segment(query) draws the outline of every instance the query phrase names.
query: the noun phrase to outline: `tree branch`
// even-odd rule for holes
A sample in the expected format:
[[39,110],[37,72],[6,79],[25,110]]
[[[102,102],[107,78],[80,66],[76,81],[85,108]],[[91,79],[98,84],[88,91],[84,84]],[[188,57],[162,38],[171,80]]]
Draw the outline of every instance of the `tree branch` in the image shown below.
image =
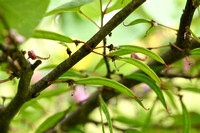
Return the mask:
[[[40,92],[49,86],[49,81],[54,81],[78,62],[87,55],[91,52],[88,48],[88,47],[84,45],[71,56],[67,59],[61,63],[54,69],[52,71],[39,81],[31,86],[30,87],[30,82],[33,72],[33,70],[42,62],[38,61],[35,61],[37,62],[33,65],[32,65],[25,59],[23,54],[19,51],[16,49],[10,49],[5,46],[7,45],[0,45],[0,49],[6,53],[6,50],[9,51],[9,55],[20,64],[21,70],[15,72],[19,72],[19,76],[18,76],[20,79],[18,87],[18,92],[6,108],[1,110],[0,113],[0,128],[2,133],[4,133],[8,132],[8,130],[10,122],[19,110],[22,105],[27,101],[37,96],[38,96],[39,92]],[[89,47],[94,48],[116,27],[129,15],[145,1],[146,0],[134,0],[131,2],[124,8],[120,11],[104,26],[88,41],[85,43],[87,43]],[[94,109],[94,107],[90,109]]]
[[[36,93],[40,92],[50,85],[48,82],[50,81],[54,81],[55,80],[72,67],[83,58],[91,52],[88,48],[88,47],[84,45],[71,56],[60,64],[53,70],[47,75],[39,81],[31,86],[30,95],[30,96],[35,94]],[[144,2],[146,1],[144,0],[134,0],[131,2],[124,8],[120,11],[104,26],[88,41],[85,43],[88,45],[92,48],[95,48],[100,42],[101,41],[116,27],[127,17]]]
[[[64,119],[61,123],[61,126],[64,131],[68,126],[74,126],[76,125],[85,123],[87,119],[88,114],[95,108],[98,106],[98,98],[99,92],[97,91],[83,104],[81,105]],[[193,49],[199,47],[200,45],[196,40],[189,41],[184,39],[185,28],[186,26],[190,26],[195,9],[194,8],[192,4],[192,0],[187,0],[187,3],[183,14],[182,15],[180,23],[179,32],[178,30],[177,40],[174,44],[181,48],[185,50],[189,49]],[[167,64],[171,64],[182,58],[186,56],[186,52],[182,52],[175,48],[171,47],[171,49],[170,49],[160,56],[165,60],[165,61]],[[102,94],[103,99],[106,101],[107,101],[111,98],[119,94],[113,91],[114,90],[106,89],[108,87],[104,87]],[[123,79],[121,82],[126,86],[129,88],[139,83],[140,82],[128,79]],[[156,72],[158,72],[165,68],[166,67],[162,64],[156,61],[154,61],[149,64],[150,67],[155,67],[161,68]],[[139,72],[141,71],[136,71]]]
[[[19,51],[15,49],[11,49],[12,53],[10,55],[13,60],[18,62],[20,68],[17,72],[20,79],[18,87],[18,91],[14,98],[12,100],[7,107],[3,109],[4,110],[0,112],[0,128],[2,133],[7,133],[9,128],[9,125],[12,119],[16,114],[22,105],[27,101],[27,97],[29,93],[29,88],[31,77],[32,77],[33,71],[31,68],[31,64],[26,60],[23,54]],[[4,47],[3,45],[0,47]],[[6,50],[6,46],[5,49],[3,50]],[[8,49],[10,50],[9,46]]]

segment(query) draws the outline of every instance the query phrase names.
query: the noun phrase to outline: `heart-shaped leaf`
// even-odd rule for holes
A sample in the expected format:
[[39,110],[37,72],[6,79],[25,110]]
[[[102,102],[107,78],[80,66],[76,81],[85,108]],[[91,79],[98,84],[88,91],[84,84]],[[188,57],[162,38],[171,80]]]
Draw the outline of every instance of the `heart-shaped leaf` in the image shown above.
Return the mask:
[[6,0],[0,0],[0,13],[2,16],[5,22],[8,27],[6,27],[0,20],[0,41],[3,41],[4,36],[1,34],[6,30],[8,30],[5,28],[14,29],[18,32],[18,33],[26,38],[26,39],[32,36],[33,33],[35,28],[39,23],[43,17],[45,13],[49,3],[49,0]]

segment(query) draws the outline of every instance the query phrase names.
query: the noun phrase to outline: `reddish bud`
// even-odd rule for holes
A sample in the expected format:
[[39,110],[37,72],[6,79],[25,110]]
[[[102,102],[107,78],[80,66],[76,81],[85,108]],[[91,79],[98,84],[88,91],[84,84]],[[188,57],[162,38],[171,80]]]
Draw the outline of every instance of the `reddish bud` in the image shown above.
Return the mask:
[[45,58],[40,57],[35,54],[33,50],[29,50],[31,51],[28,51],[28,59],[31,58],[33,60],[37,59],[37,58],[42,60],[46,60],[50,58],[50,54],[49,57]]
[[33,60],[37,59],[37,57],[34,52],[35,51],[31,50],[29,51],[28,52],[28,59],[31,58]]
[[143,61],[145,61],[145,59],[140,58],[137,54],[133,53],[131,53],[131,58],[133,58]]

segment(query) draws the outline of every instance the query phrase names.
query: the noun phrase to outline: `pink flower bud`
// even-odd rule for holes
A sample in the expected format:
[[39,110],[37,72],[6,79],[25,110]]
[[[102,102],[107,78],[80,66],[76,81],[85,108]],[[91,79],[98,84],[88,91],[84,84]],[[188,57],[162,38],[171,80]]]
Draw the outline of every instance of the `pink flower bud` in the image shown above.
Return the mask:
[[88,99],[89,95],[88,91],[85,89],[84,85],[76,85],[75,88],[74,101],[75,99],[76,103],[80,103]]
[[145,59],[140,58],[137,54],[133,53],[131,53],[131,58],[133,58],[143,61],[145,61]]
[[28,52],[28,59],[31,58],[33,60],[37,59],[37,57],[34,52],[35,51],[31,50],[29,51]]

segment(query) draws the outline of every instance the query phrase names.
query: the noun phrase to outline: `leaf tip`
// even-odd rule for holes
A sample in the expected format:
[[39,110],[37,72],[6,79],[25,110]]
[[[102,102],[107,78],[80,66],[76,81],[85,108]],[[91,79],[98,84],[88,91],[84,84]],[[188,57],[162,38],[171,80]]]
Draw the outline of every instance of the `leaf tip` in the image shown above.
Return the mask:
[[165,90],[169,90],[168,89],[164,87],[163,83],[161,83],[161,87]]
[[139,101],[143,101],[140,99],[136,96],[133,97]]
[[147,107],[142,106],[144,109],[148,111],[149,110],[151,109],[149,108],[145,108]]
[[165,68],[170,68],[170,66],[169,66],[165,63],[163,64],[167,67]]
[[166,106],[165,108],[168,114],[171,114],[171,112],[170,112],[168,107]]
[[131,25],[130,24],[126,24],[128,25],[124,24],[124,21],[123,24],[126,28],[127,27]]

